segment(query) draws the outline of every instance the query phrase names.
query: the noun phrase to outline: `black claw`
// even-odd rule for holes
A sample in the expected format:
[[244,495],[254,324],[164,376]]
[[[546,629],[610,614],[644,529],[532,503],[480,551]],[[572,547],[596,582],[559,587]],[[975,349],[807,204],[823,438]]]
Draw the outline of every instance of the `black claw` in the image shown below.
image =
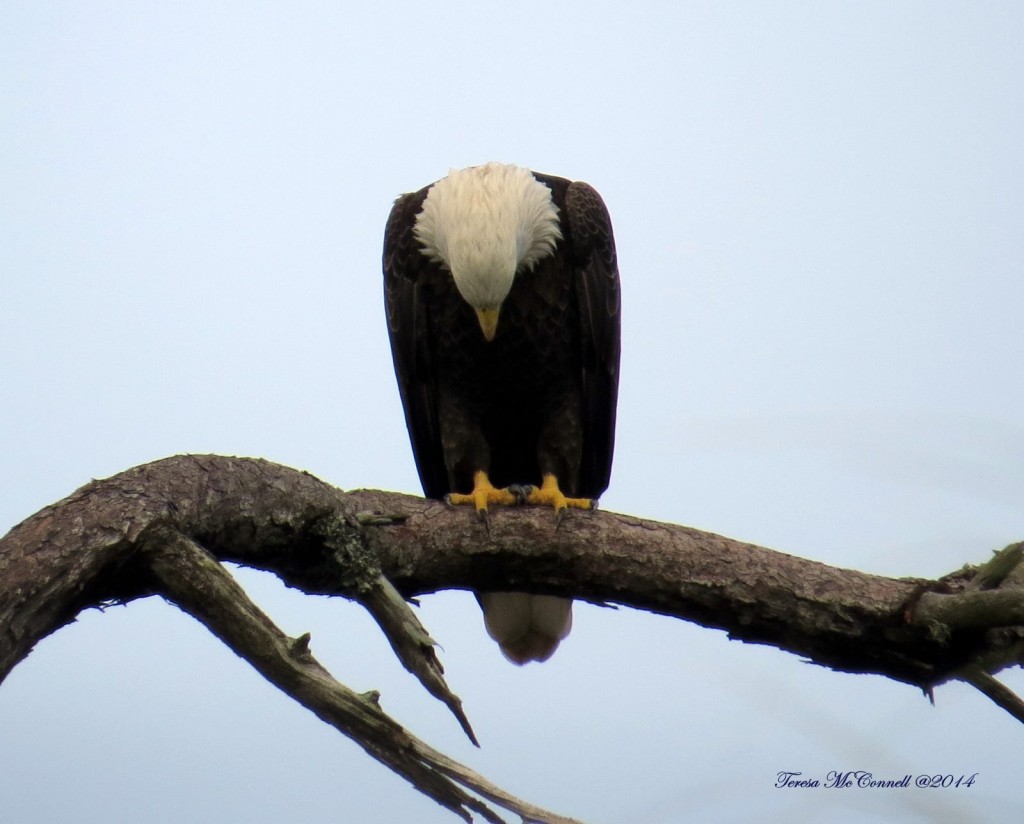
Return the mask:
[[449,493],[444,495],[443,502],[448,506],[454,506],[451,500],[451,494]]
[[555,531],[558,531],[564,521],[566,512],[568,511],[568,507],[566,507],[556,511],[555,526]]
[[489,513],[487,509],[477,509],[477,516],[480,521],[484,526],[489,535],[490,533],[490,522]]

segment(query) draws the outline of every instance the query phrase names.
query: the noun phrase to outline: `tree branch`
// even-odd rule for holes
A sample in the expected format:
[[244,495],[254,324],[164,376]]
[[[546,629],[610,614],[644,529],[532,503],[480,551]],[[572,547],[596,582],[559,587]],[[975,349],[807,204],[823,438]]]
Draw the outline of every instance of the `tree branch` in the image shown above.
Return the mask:
[[0,680],[43,638],[89,607],[159,593],[196,617],[275,684],[350,737],[429,796],[468,820],[473,811],[490,821],[500,821],[480,797],[532,821],[569,821],[525,804],[420,742],[382,712],[372,698],[358,695],[332,679],[308,652],[308,636],[289,640],[250,601],[217,561],[230,561],[270,571],[308,593],[338,595],[359,601],[374,615],[403,664],[454,713],[469,736],[474,737],[457,698],[447,689],[431,638],[402,599],[446,588],[531,591],[631,606],[726,630],[733,638],[775,646],[840,671],[878,673],[929,691],[950,677],[968,681],[1023,721],[1022,703],[990,674],[1024,659],[1024,586],[1020,545],[1011,546],[979,572],[968,567],[937,581],[886,578],[832,567],[683,527],[603,512],[571,513],[557,528],[549,510],[527,508],[494,511],[487,530],[470,513],[416,497],[373,491],[342,492],[304,473],[259,460],[203,456],[182,456],[148,464],[88,485],[16,526],[0,543]]
[[495,788],[479,774],[440,755],[399,725],[381,710],[375,694],[358,694],[331,677],[308,650],[309,635],[290,640],[247,596],[238,583],[212,556],[194,542],[176,532],[156,530],[147,539],[144,551],[166,598],[194,617],[275,685],[362,746],[370,754],[446,808],[471,822],[470,809],[499,824],[502,820],[475,797],[461,790],[463,785],[513,812],[554,824],[569,824],[570,820],[541,810]]

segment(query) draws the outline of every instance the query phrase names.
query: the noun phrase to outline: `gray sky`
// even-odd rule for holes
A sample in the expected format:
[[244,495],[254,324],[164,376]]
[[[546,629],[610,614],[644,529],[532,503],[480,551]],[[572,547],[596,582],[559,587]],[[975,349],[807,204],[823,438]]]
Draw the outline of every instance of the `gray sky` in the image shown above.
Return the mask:
[[[380,241],[392,199],[462,166],[498,159],[590,182],[604,195],[615,224],[624,292],[623,356],[616,466],[602,507],[695,526],[841,566],[890,575],[937,576],[1024,536],[1024,335],[1024,167],[1024,6],[1007,3],[588,3],[5,3],[0,14],[0,408],[1,531],[91,479],[176,452],[254,455],[308,470],[334,484],[419,492],[381,318]],[[730,642],[721,633],[646,614],[578,606],[573,634],[547,665],[512,668],[486,636],[472,595],[452,592],[423,599],[421,611],[484,747],[475,752],[446,711],[403,671],[369,618],[348,603],[292,593],[264,574],[239,573],[247,588],[288,633],[312,632],[314,654],[354,689],[381,689],[383,706],[421,737],[531,801],[597,824],[788,821],[799,811],[825,822],[1010,820],[1020,813],[1020,725],[963,684],[938,688],[934,707],[916,690],[878,677],[837,675],[775,650]],[[0,688],[0,790],[6,822],[30,822],[455,821],[271,686],[187,617],[153,598],[83,618],[42,643]],[[776,773],[860,769],[882,776],[978,773],[969,790],[775,790]],[[1003,680],[1024,693],[1017,670]]]

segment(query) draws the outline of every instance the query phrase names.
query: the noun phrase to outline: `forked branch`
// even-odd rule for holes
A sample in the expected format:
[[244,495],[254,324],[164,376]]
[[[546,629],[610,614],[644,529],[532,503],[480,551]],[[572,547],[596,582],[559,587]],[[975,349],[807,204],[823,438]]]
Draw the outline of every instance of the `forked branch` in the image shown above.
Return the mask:
[[[571,824],[571,820],[535,807],[499,789],[472,770],[439,754],[384,713],[374,694],[358,694],[334,679],[309,652],[309,635],[289,639],[248,597],[232,576],[205,550],[181,534],[161,530],[148,537],[144,552],[166,598],[194,617],[270,681],[325,721],[356,741],[369,753],[441,805],[471,822],[470,810],[497,824],[503,821],[479,797],[488,798],[501,807],[526,819],[555,824]],[[457,714],[471,738],[472,734],[459,708]],[[441,679],[439,690],[448,693]]]
[[0,540],[0,680],[43,638],[87,608],[159,593],[198,619],[263,675],[439,803],[469,821],[474,813],[491,822],[501,820],[487,801],[530,822],[570,822],[517,799],[419,741],[381,710],[373,695],[359,695],[336,681],[311,657],[306,636],[290,640],[250,600],[219,562],[230,561],[269,571],[308,593],[338,595],[359,601],[374,615],[403,664],[454,713],[465,732],[475,740],[458,698],[447,689],[432,640],[403,599],[446,588],[524,590],[627,605],[729,631],[731,637],[775,646],[836,670],[882,674],[928,691],[952,677],[970,682],[1017,718],[1024,721],[1024,704],[991,675],[1024,659],[1024,549],[1014,544],[979,571],[967,567],[938,581],[887,578],[828,566],[683,527],[603,512],[571,514],[556,531],[549,511],[528,509],[494,511],[487,530],[470,514],[412,496],[370,491],[342,492],[309,475],[260,460],[183,455],[141,466],[87,486],[25,521]]

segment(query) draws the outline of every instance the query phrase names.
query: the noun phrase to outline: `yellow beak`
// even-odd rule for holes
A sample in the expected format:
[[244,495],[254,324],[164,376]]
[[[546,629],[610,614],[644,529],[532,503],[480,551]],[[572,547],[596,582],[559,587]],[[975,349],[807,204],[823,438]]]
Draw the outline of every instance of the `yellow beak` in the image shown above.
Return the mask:
[[483,333],[485,340],[489,342],[493,340],[495,335],[498,322],[499,312],[499,308],[491,309],[475,309],[479,324]]

